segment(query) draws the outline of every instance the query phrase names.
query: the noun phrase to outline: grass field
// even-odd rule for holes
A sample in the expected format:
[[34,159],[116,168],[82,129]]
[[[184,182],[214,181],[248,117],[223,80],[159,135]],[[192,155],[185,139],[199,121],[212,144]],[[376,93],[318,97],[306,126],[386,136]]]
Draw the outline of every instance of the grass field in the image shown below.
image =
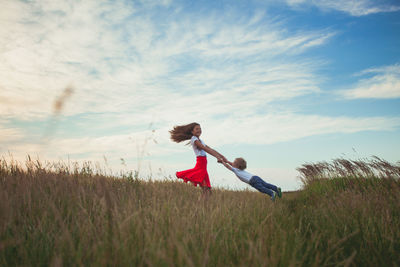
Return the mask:
[[381,170],[372,166],[380,160],[364,163],[364,174],[353,161],[353,173],[337,162],[329,163],[305,164],[299,170],[305,186],[302,191],[284,193],[283,198],[272,203],[267,195],[250,191],[231,191],[215,189],[208,199],[203,198],[200,189],[177,181],[143,181],[129,175],[124,178],[107,177],[93,171],[90,164],[67,166],[63,164],[44,164],[29,159],[23,164],[2,159],[0,163],[0,266],[62,266],[81,265],[102,266],[106,265],[125,266],[349,266],[400,266],[400,197],[399,166],[390,164],[383,168],[384,161],[380,161]]

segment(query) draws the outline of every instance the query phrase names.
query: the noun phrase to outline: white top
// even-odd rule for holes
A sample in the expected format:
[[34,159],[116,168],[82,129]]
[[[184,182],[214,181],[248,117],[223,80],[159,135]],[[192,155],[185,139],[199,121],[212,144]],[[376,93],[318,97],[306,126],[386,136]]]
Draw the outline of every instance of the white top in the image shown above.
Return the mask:
[[250,179],[254,176],[250,173],[246,171],[242,170],[232,167],[232,171],[235,173],[238,178],[244,182],[249,184]]
[[205,143],[196,136],[192,136],[191,141],[190,141],[193,148],[194,152],[197,158],[197,156],[206,156],[206,152],[204,150],[200,149],[195,145],[195,141],[198,140],[205,146]]

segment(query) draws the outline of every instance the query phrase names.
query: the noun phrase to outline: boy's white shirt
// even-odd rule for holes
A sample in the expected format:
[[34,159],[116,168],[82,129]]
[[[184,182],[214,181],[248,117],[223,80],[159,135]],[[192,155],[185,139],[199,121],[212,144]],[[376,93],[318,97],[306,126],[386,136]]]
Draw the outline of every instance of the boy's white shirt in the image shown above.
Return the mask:
[[195,141],[198,140],[205,146],[207,145],[200,139],[196,136],[192,136],[191,140],[191,144],[193,148],[194,152],[196,156],[206,156],[206,152],[204,150],[200,149],[195,145]]
[[234,167],[231,167],[232,170],[240,180],[244,182],[249,184],[250,180],[254,175],[246,171],[238,169]]

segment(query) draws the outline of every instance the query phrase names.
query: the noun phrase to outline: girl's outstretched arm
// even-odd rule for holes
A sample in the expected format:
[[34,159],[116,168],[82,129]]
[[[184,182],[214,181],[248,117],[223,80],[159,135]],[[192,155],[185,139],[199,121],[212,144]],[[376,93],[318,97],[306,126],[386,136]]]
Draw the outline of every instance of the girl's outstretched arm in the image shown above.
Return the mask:
[[224,159],[222,160],[227,161],[227,159],[221,154],[215,150],[206,145],[204,146],[200,141],[196,140],[195,143],[195,144],[198,148],[203,150],[210,154],[218,159],[219,158]]

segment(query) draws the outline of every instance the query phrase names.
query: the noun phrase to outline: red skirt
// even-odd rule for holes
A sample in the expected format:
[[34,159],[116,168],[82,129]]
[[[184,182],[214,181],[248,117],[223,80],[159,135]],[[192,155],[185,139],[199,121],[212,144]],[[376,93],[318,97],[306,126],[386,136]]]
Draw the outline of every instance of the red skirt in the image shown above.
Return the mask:
[[177,178],[183,179],[186,184],[189,180],[194,186],[200,185],[202,187],[206,187],[211,188],[209,177],[207,170],[207,158],[204,156],[198,156],[197,158],[195,167],[191,169],[182,171],[176,173]]

